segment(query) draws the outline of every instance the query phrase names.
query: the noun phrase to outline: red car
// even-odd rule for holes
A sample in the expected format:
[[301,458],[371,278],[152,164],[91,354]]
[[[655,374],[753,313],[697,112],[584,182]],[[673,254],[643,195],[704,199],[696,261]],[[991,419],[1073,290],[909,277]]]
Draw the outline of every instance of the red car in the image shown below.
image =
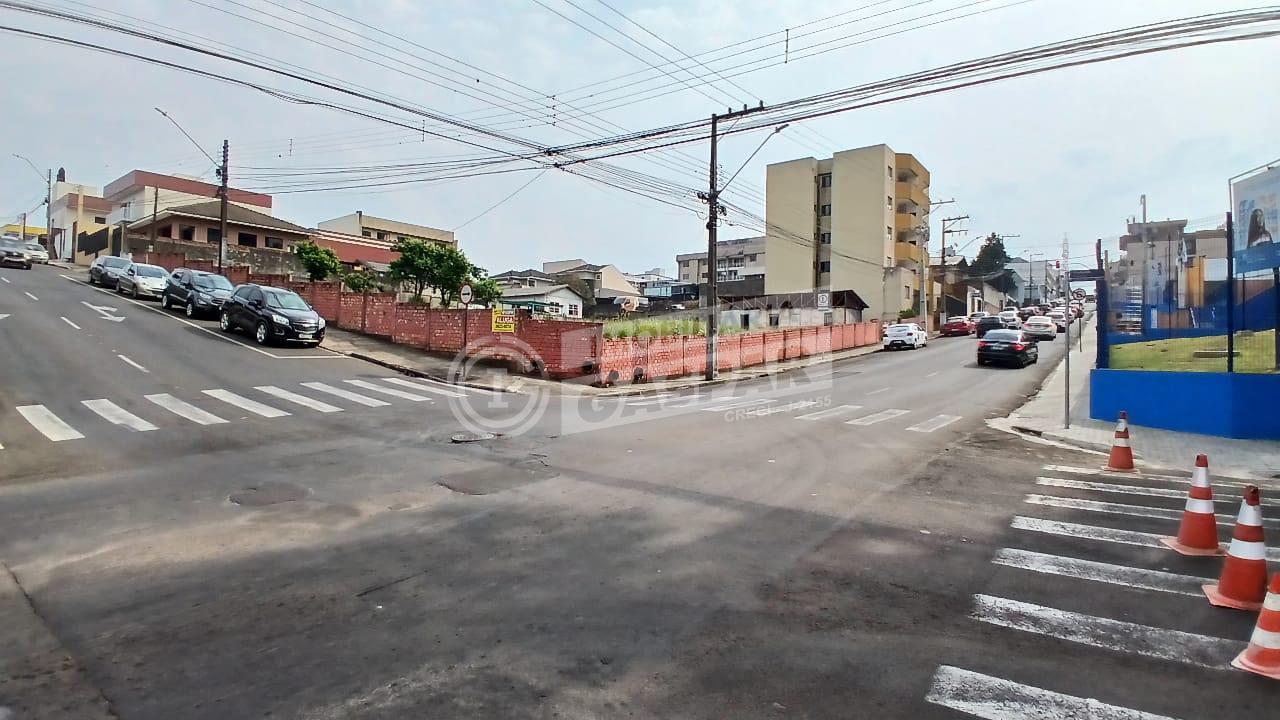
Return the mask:
[[974,325],[967,317],[961,316],[955,316],[948,319],[942,328],[941,333],[944,336],[971,335],[974,329]]

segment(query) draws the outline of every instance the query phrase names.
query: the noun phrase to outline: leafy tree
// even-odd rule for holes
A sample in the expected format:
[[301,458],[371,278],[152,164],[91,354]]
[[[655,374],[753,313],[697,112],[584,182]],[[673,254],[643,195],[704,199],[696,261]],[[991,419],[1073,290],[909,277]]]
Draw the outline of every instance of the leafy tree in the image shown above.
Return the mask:
[[395,280],[408,285],[413,291],[413,299],[420,302],[424,290],[432,290],[441,296],[444,307],[448,307],[457,300],[457,294],[462,284],[471,276],[483,274],[455,247],[414,239],[407,239],[396,243],[392,249],[400,254],[390,265],[392,276]]
[[345,285],[351,290],[358,293],[366,292],[372,289],[376,283],[376,279],[368,273],[361,271],[353,271],[343,275],[342,280]]
[[486,278],[471,279],[468,283],[472,286],[474,298],[473,302],[480,304],[487,307],[500,300],[503,294],[502,289],[494,279]]
[[319,246],[309,240],[294,245],[293,251],[308,274],[311,281],[323,281],[329,277],[338,275],[342,268],[340,261],[332,249]]
[[993,281],[993,285],[997,282],[996,278],[1002,274],[1010,259],[1005,249],[1002,239],[996,233],[991,233],[985,240],[975,259],[970,265],[970,276],[976,279],[982,278]]
[[584,307],[595,305],[594,291],[593,286],[588,282],[580,278],[568,276],[557,276],[557,281],[565,285],[584,299]]

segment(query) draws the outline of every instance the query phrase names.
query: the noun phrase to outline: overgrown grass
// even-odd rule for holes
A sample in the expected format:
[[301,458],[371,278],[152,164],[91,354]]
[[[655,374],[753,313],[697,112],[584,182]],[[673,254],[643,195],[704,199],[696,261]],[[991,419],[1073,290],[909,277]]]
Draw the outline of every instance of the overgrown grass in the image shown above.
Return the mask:
[[[706,324],[704,320],[695,318],[680,318],[678,319],[657,319],[611,320],[605,322],[603,332],[605,337],[610,339],[621,338],[628,338],[696,336],[706,336]],[[742,333],[741,327],[721,325],[718,332],[723,335]]]
[[[1111,368],[1193,372],[1226,372],[1226,357],[1210,358],[1193,357],[1197,351],[1226,349],[1226,336],[1191,337],[1116,345],[1111,348]],[[1275,360],[1274,329],[1249,334],[1237,333],[1235,344],[1236,356],[1234,371],[1246,373],[1261,373],[1274,372]]]

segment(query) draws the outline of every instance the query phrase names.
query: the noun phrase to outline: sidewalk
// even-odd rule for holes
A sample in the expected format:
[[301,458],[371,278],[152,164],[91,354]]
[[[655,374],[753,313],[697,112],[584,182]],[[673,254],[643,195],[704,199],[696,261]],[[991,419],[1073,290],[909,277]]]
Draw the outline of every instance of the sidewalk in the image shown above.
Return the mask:
[[[1085,322],[1082,351],[1073,325],[1070,384],[1070,428],[1063,428],[1066,364],[1061,362],[1046,379],[1038,393],[1008,417],[989,421],[993,427],[1040,436],[1046,439],[1094,451],[1109,452],[1115,429],[1114,422],[1089,419],[1089,373],[1096,359],[1096,334],[1093,321]],[[1187,470],[1193,465],[1196,453],[1207,453],[1212,470],[1217,473],[1268,480],[1280,473],[1280,442],[1233,439],[1130,425],[1131,443],[1140,466]]]
[[513,374],[500,367],[477,366],[472,368],[464,383],[453,377],[453,359],[429,354],[419,349],[331,327],[327,330],[323,347],[332,351],[413,375],[418,375],[441,381],[500,392],[526,392],[543,391],[561,395],[595,395],[603,397],[629,396],[699,387],[707,387],[782,373],[857,357],[880,351],[879,344],[839,352],[824,356],[820,355],[719,373],[717,380],[707,381],[699,375],[607,388],[594,387],[581,380],[560,382]]

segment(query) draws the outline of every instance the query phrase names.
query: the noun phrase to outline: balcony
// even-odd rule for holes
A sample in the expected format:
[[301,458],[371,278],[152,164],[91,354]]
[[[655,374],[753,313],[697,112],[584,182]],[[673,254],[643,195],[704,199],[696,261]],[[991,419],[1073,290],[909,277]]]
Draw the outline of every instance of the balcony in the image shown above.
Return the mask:
[[896,159],[896,163],[898,171],[898,179],[903,180],[913,177],[918,179],[919,184],[926,187],[929,186],[930,174],[913,155],[906,153],[898,153]]
[[894,230],[898,233],[906,233],[908,237],[913,237],[919,233],[922,223],[921,219],[916,214],[900,212],[895,214],[895,221]]
[[905,242],[895,242],[894,256],[896,263],[913,263],[917,266],[923,262],[923,251],[921,247],[915,243]]
[[897,204],[908,203],[912,203],[919,208],[926,210],[929,208],[930,204],[929,198],[923,186],[916,182],[904,182],[900,181],[895,184],[895,201]]

